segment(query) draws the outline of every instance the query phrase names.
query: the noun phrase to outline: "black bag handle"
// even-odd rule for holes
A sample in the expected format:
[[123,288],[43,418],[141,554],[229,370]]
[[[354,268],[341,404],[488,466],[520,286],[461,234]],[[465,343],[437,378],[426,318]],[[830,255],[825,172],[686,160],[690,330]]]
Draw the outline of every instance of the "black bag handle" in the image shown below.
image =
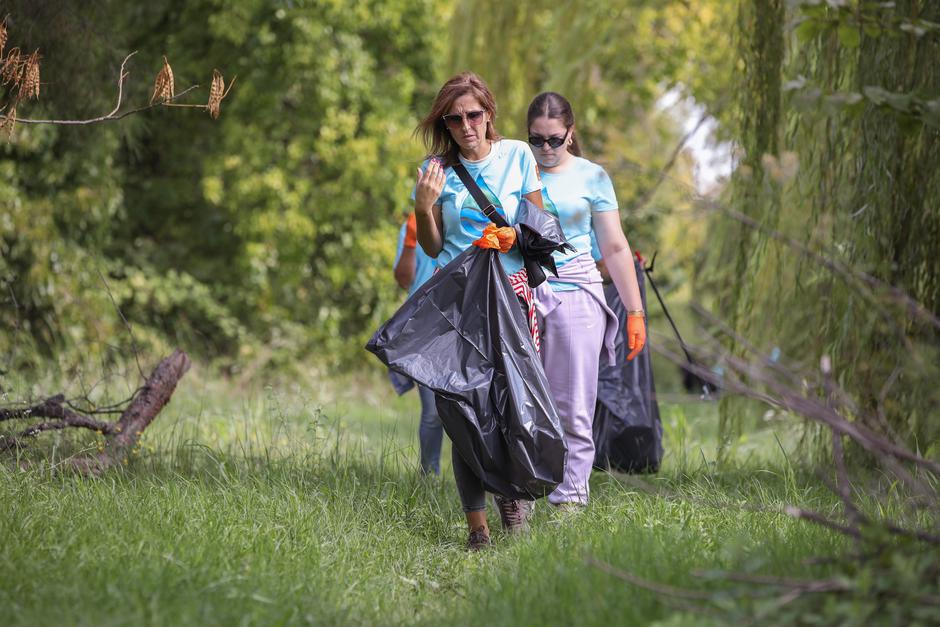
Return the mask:
[[491,203],[470,175],[463,164],[459,162],[452,167],[460,179],[482,211],[484,215],[498,227],[506,227],[510,226],[497,210],[495,205]]

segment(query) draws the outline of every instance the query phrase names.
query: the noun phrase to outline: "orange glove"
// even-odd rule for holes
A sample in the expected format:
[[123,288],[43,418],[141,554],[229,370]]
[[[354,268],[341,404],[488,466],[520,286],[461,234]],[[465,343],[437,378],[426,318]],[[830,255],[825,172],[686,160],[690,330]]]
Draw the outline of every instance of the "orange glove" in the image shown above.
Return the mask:
[[472,243],[480,248],[489,249],[497,249],[503,253],[508,252],[514,244],[516,239],[516,235],[515,230],[511,227],[497,227],[495,224],[491,223],[485,227],[482,237]]
[[628,361],[633,360],[642,350],[646,342],[646,337],[645,316],[642,312],[634,313],[630,312],[627,316],[627,327],[626,332],[627,334],[628,346],[631,351],[627,357]]
[[406,231],[403,246],[406,248],[417,248],[417,239],[416,218],[414,213],[412,212],[408,217],[406,224]]

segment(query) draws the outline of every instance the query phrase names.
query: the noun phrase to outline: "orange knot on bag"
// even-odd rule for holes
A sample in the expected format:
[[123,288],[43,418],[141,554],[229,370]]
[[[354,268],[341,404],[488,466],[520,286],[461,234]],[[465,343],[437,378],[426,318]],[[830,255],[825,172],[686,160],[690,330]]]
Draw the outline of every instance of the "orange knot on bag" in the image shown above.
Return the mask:
[[515,230],[511,227],[497,227],[494,223],[489,223],[485,228],[481,237],[477,240],[473,242],[474,245],[485,249],[497,249],[504,254],[509,251],[515,243],[516,237]]

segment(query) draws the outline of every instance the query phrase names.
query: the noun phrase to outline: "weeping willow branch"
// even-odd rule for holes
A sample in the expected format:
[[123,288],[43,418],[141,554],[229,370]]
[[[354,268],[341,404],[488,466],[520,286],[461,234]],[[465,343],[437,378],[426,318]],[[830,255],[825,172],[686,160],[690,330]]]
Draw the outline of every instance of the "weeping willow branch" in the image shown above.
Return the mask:
[[885,282],[872,275],[835,258],[828,257],[811,249],[797,240],[742,213],[717,202],[710,202],[705,205],[711,209],[722,213],[743,225],[781,243],[807,257],[831,271],[841,276],[857,280],[873,289],[885,290],[899,302],[903,304],[910,314],[925,321],[940,331],[940,317],[936,316],[918,301],[901,289]]

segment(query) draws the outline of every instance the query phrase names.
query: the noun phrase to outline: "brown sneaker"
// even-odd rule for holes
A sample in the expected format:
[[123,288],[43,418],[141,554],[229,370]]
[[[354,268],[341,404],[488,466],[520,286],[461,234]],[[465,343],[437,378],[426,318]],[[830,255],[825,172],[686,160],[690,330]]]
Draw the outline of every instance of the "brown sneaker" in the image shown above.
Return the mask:
[[494,494],[494,501],[499,512],[503,530],[511,534],[528,532],[528,517],[532,507],[532,503],[528,501],[511,499]]
[[481,550],[491,547],[491,542],[489,536],[485,527],[481,525],[470,533],[467,544],[467,550],[472,552]]

